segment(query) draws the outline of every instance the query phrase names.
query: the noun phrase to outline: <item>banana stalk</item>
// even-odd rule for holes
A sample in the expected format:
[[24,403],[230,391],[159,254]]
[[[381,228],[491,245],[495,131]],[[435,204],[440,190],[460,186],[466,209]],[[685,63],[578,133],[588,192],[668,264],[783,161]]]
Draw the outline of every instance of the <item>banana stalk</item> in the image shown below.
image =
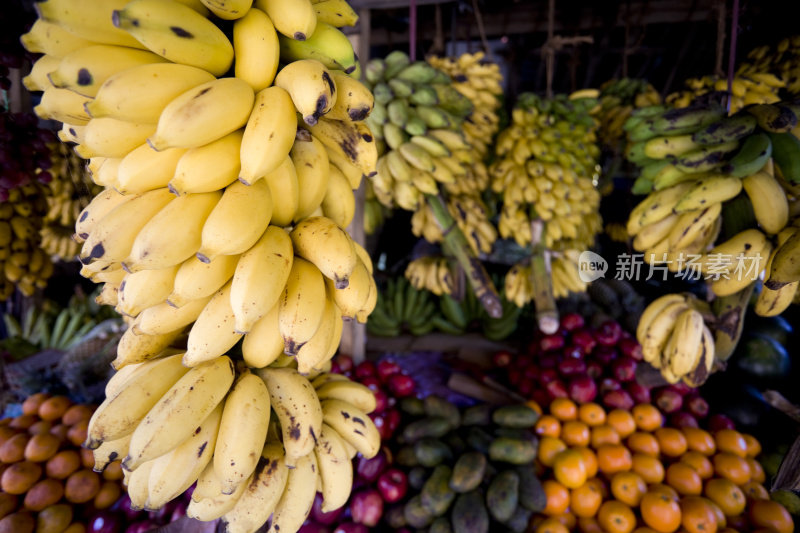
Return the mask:
[[538,217],[532,207],[531,212],[531,239],[532,245],[531,268],[531,282],[534,289],[534,300],[538,325],[542,332],[549,334],[555,333],[559,325],[559,319],[554,296],[551,272],[551,253],[545,246],[543,238],[544,230],[544,221]]
[[712,305],[712,309],[717,318],[714,325],[715,339],[715,359],[719,361],[726,361],[733,353],[740,339],[743,329],[745,316],[751,296],[756,284],[755,281],[737,293],[715,299]]
[[479,259],[470,252],[469,244],[445,205],[444,200],[438,195],[429,195],[425,198],[436,220],[443,232],[443,248],[457,260],[467,277],[477,299],[492,318],[500,318],[502,314],[502,305],[496,289],[491,279]]

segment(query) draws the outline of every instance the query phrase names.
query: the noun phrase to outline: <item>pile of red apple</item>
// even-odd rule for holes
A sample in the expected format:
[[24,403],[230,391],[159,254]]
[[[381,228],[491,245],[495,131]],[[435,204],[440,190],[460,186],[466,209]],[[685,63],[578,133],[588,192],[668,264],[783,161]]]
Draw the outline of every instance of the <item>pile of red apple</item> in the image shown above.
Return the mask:
[[[494,366],[505,370],[507,380],[511,387],[525,397],[546,408],[554,398],[569,398],[579,404],[597,402],[609,409],[629,410],[637,403],[653,403],[670,419],[671,425],[678,427],[689,425],[697,427],[708,417],[709,406],[697,390],[682,383],[649,388],[636,380],[636,369],[642,358],[641,347],[633,335],[623,329],[618,322],[611,320],[605,321],[596,328],[589,328],[583,316],[577,313],[562,315],[559,329],[556,333],[547,335],[537,331],[524,354],[512,354],[507,351],[495,352],[493,361]],[[715,415],[707,424],[718,427],[727,423],[722,415]]]
[[[385,507],[400,501],[405,497],[408,490],[408,480],[405,472],[393,466],[393,457],[388,447],[384,446],[374,458],[366,459],[359,455],[354,460],[354,483],[352,495],[348,503],[339,509],[325,514],[321,509],[321,498],[318,493],[309,519],[299,533],[365,533],[378,524],[383,516]],[[378,429],[384,442],[390,441],[400,425],[402,415],[396,405],[399,399],[414,395],[416,388],[415,381],[403,372],[400,366],[390,359],[384,359],[376,363],[368,360],[354,366],[352,359],[345,355],[339,355],[334,362],[332,371],[343,374],[369,387],[376,396],[377,408],[370,416]]]

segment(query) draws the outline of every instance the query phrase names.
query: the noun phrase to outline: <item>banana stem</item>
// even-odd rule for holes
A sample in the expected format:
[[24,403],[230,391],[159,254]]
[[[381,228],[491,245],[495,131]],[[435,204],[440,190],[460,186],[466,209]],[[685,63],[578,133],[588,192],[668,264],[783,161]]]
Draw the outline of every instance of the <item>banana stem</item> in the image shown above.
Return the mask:
[[732,355],[740,339],[743,329],[746,311],[756,283],[754,282],[737,293],[714,300],[712,307],[717,319],[714,325],[715,341],[715,360],[720,361],[725,361]]
[[546,334],[554,334],[559,328],[559,318],[553,291],[551,272],[551,253],[544,245],[542,238],[544,231],[544,221],[537,217],[532,217],[531,224],[532,249],[531,264],[531,283],[534,289],[534,300],[536,311],[536,317],[540,330]]
[[476,297],[489,315],[494,318],[500,318],[502,314],[502,305],[496,289],[491,279],[479,259],[472,254],[467,241],[439,195],[430,195],[426,195],[426,200],[431,209],[435,219],[442,229],[443,233],[443,248],[456,259],[463,270],[473,290]]

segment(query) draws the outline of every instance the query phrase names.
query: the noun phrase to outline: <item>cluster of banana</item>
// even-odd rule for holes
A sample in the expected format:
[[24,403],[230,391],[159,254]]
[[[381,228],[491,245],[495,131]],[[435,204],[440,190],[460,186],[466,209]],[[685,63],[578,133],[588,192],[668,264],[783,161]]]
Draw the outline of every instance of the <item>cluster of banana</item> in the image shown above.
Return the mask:
[[[581,252],[576,250],[563,250],[565,251],[552,254],[550,262],[551,278],[553,286],[553,294],[555,298],[566,298],[571,293],[581,293],[586,292],[588,284],[580,278],[578,258]],[[521,308],[533,300],[536,288],[533,283],[531,267],[527,262],[521,262],[513,265],[506,274],[504,284],[504,291],[506,299]]]
[[490,167],[493,191],[504,196],[498,226],[502,238],[513,238],[523,247],[531,242],[531,206],[535,210],[536,216],[546,222],[544,237],[546,247],[556,249],[578,249],[590,247],[596,233],[603,229],[598,211],[600,196],[594,185],[597,171],[596,159],[599,155],[595,132],[596,122],[588,113],[595,107],[596,98],[581,98],[577,92],[576,99],[564,102],[562,98],[544,102],[534,95],[522,95],[519,106],[512,111],[512,125],[499,134],[496,147],[497,159]]
[[598,136],[604,145],[613,148],[624,135],[623,125],[630,116],[632,111],[637,108],[647,107],[661,104],[661,96],[651,84],[643,79],[623,78],[616,80],[610,80],[600,86],[600,110],[598,114],[599,125]]
[[80,244],[72,237],[78,217],[94,195],[100,192],[101,188],[93,183],[88,175],[85,163],[63,143],[51,146],[50,152],[53,165],[49,170],[52,179],[45,187],[48,210],[44,218],[44,223],[41,233],[41,248],[50,256],[62,261],[74,261],[80,250]]
[[761,46],[754,49],[748,54],[747,61],[740,66],[737,72],[741,75],[751,75],[755,73],[771,73],[786,81],[785,87],[789,93],[796,94],[800,93],[800,36],[794,36],[782,39],[773,49],[767,45]]
[[116,458],[122,458],[126,485],[133,508],[156,510],[197,482],[187,514],[204,522],[221,518],[231,533],[254,533],[272,516],[270,532],[293,532],[299,530],[309,513],[318,488],[324,497],[323,509],[330,512],[348,501],[353,481],[352,458],[358,453],[370,458],[380,450],[380,435],[368,415],[377,405],[371,390],[338,374],[320,373],[304,377],[290,366],[262,368],[252,372],[238,367],[225,355],[187,369],[182,363],[182,354],[167,350],[156,358],[123,368],[106,385],[106,398],[89,421],[85,446],[93,450],[96,470],[101,470]]
[[42,250],[40,232],[47,205],[41,186],[37,184],[27,184],[8,191],[8,200],[0,204],[0,301],[7,300],[14,292],[16,287],[24,296],[31,296],[37,288],[44,288],[53,271],[53,265],[48,255]]
[[[93,181],[104,188],[77,218],[75,238],[81,242],[82,274],[105,286],[99,298],[129,317],[130,326],[120,341],[114,366],[119,369],[155,358],[189,328],[185,351],[174,365],[195,369],[214,367],[226,377],[214,394],[226,395],[234,373],[226,355],[240,342],[245,365],[259,369],[287,357],[302,375],[323,369],[338,348],[344,317],[365,321],[378,299],[369,256],[344,230],[355,210],[354,193],[364,175],[374,175],[378,145],[364,122],[374,106],[371,92],[353,77],[358,69],[352,45],[338,27],[357,18],[346,2],[298,0],[175,1],[171,0],[51,0],[36,5],[40,18],[22,40],[30,51],[44,53],[27,80],[45,93],[35,111],[43,118],[64,121],[63,137],[77,144],[74,151],[89,161]],[[272,523],[286,533],[300,527],[301,522]],[[232,20],[232,39],[214,21]],[[212,410],[211,393],[194,401]],[[168,424],[175,412],[167,409],[161,421]],[[283,445],[289,449],[287,422]],[[258,524],[237,529],[254,532]],[[293,425],[314,422],[298,418]]]
[[465,53],[457,58],[431,56],[426,60],[436,68],[448,74],[453,81],[453,87],[472,102],[474,110],[464,121],[461,126],[468,142],[479,154],[482,160],[486,159],[492,141],[499,128],[499,119],[497,112],[502,103],[499,97],[503,94],[502,83],[504,79],[497,63],[482,63],[485,53],[480,51],[473,54]]
[[472,147],[458,130],[465,119],[473,110],[471,102],[453,87],[449,75],[422,61],[411,62],[405,52],[395,51],[383,58],[371,60],[364,71],[374,93],[376,106],[365,122],[381,142],[384,153],[379,160],[373,184],[378,200],[389,208],[396,206],[413,212],[422,204],[425,194],[438,194],[440,183],[450,193],[473,193],[484,190],[488,182],[486,170]]
[[507,300],[514,303],[518,308],[522,308],[530,302],[534,296],[534,289],[532,281],[532,271],[530,265],[524,262],[520,262],[513,265],[506,274],[504,280],[504,293]]
[[715,357],[715,348],[714,337],[704,320],[704,313],[708,312],[707,305],[690,295],[676,294],[667,294],[655,300],[645,308],[637,327],[636,336],[641,345],[644,360],[660,370],[663,377],[670,383],[681,381],[695,388],[704,383],[712,369]]
[[449,262],[445,257],[427,256],[415,259],[409,262],[404,274],[412,286],[418,290],[427,290],[438,296],[445,294],[452,294],[455,286],[455,282],[454,275]]
[[[758,104],[773,103],[780,100],[778,93],[786,84],[782,79],[765,71],[757,71],[750,69],[745,72],[740,69],[734,78],[731,89],[730,112],[736,112],[751,104]],[[683,108],[691,106],[697,97],[711,97],[727,95],[728,87],[728,80],[714,76],[705,76],[700,78],[692,78],[685,82],[687,89],[669,94],[665,99],[665,103],[676,108]]]
[[776,246],[767,260],[765,270],[764,283],[755,303],[754,310],[759,316],[775,316],[780,314],[792,303],[797,303],[798,287],[800,283],[800,230],[798,226],[799,219],[795,219],[792,225],[786,227],[776,234]]
[[[488,208],[482,199],[480,195],[448,195],[445,201],[448,210],[466,239],[472,251],[476,256],[490,253],[497,238],[497,231],[488,219]],[[444,234],[439,222],[435,219],[432,209],[426,204],[421,204],[412,216],[411,221],[413,234],[433,244],[443,242]]]

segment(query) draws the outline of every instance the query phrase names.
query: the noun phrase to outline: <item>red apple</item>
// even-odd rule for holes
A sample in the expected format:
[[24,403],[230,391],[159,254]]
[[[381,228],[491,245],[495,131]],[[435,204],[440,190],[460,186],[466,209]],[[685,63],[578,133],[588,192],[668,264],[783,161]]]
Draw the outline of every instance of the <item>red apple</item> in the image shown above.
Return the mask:
[[372,391],[376,401],[376,409],[372,412],[379,414],[383,412],[388,406],[388,397],[383,390]]
[[705,399],[698,395],[694,395],[696,396],[692,396],[685,401],[687,409],[691,413],[696,417],[702,419],[708,416],[709,410],[709,406]]
[[381,381],[385,383],[389,376],[402,372],[400,366],[395,362],[387,359],[383,359],[377,364],[376,369],[377,374]]
[[597,379],[604,374],[604,370],[603,366],[599,363],[595,361],[591,361],[587,363],[586,371],[588,375],[594,379]]
[[386,503],[394,503],[403,499],[406,494],[408,487],[408,480],[406,474],[402,471],[396,468],[390,468],[381,474],[377,481],[377,487]]
[[630,395],[625,390],[614,390],[616,391],[611,391],[603,395],[603,403],[608,407],[615,409],[629,410],[634,406],[634,402]]
[[546,390],[536,386],[530,395],[530,398],[540,405],[543,406],[548,405],[550,398]]
[[635,381],[632,381],[626,384],[625,388],[632,398],[636,403],[651,403],[651,395],[650,388],[644,386]]
[[638,361],[642,360],[642,349],[640,344],[635,339],[631,338],[622,338],[617,346],[622,354],[626,356],[634,359]]
[[499,350],[493,354],[492,360],[495,367],[500,368],[504,368],[509,366],[513,360],[513,355],[509,351],[505,350]]
[[528,380],[534,380],[539,378],[541,371],[537,364],[532,363],[522,368],[524,369],[520,372],[517,370],[513,370],[510,372],[513,376],[515,374],[519,376],[521,375]]
[[655,404],[663,413],[668,414],[679,411],[683,405],[683,398],[677,391],[670,387],[662,387],[655,391],[653,398]]
[[564,398],[568,397],[567,387],[561,379],[557,379],[547,383],[546,388],[547,392],[551,399],[558,398]]
[[553,334],[544,336],[540,341],[540,350],[546,352],[556,350],[560,350],[565,345],[565,340],[563,336],[557,334]]
[[369,377],[376,376],[376,365],[371,361],[367,360],[358,364],[355,368],[355,375],[358,379]]
[[360,479],[371,483],[378,479],[381,473],[383,473],[389,464],[389,458],[387,452],[382,448],[375,456],[369,459],[362,456],[358,457],[356,468],[356,474]]
[[352,516],[354,522],[362,524],[368,527],[375,527],[381,519],[383,512],[383,500],[380,493],[375,489],[369,489],[356,493],[351,497],[350,508]]
[[601,380],[599,387],[599,393],[604,394],[608,392],[620,390],[622,387],[619,381],[611,377],[606,377]]
[[548,369],[544,369],[540,371],[539,376],[539,381],[543,386],[550,382],[558,378],[558,372],[554,369],[550,368]]
[[603,365],[608,365],[614,360],[618,358],[619,352],[615,348],[607,346],[597,346],[592,353],[592,357],[596,360]]
[[667,386],[677,392],[682,396],[686,396],[688,394],[696,392],[696,389],[682,382],[680,382],[673,384]]
[[613,320],[609,320],[602,323],[595,333],[595,338],[600,345],[607,346],[614,346],[619,342],[622,332],[622,328],[620,324]]
[[362,378],[356,380],[360,382],[360,383],[367,387],[374,392],[382,390],[382,385],[380,381],[377,377],[373,376],[370,376]]
[[390,437],[396,432],[400,424],[401,418],[401,414],[399,410],[392,408],[384,413],[383,412],[384,419],[390,433]]
[[321,493],[317,493],[312,508],[310,517],[318,523],[327,525],[330,524],[334,524],[339,518],[342,513],[345,509],[345,505],[329,512],[323,512],[321,508],[322,502],[322,497]]
[[517,390],[522,396],[527,397],[533,392],[537,385],[535,381],[526,379],[524,379],[518,383]]
[[583,359],[567,358],[569,359],[562,359],[558,365],[558,372],[564,377],[569,377],[585,373],[587,365]]
[[538,359],[538,363],[541,368],[545,368],[550,369],[556,367],[561,358],[558,352],[547,352],[541,354]]
[[341,372],[348,372],[353,370],[354,363],[351,357],[345,354],[341,354],[337,356],[335,361],[338,367]]
[[584,353],[583,349],[579,346],[573,343],[566,346],[562,349],[562,356],[566,358],[571,358],[580,359],[584,357]]
[[569,381],[568,388],[568,396],[577,403],[585,403],[593,401],[597,395],[597,387],[593,379],[588,374],[576,375]]
[[597,342],[594,338],[591,332],[586,329],[578,329],[573,332],[571,338],[572,343],[578,346],[583,352],[585,354],[591,353],[597,344]]
[[683,411],[678,411],[670,415],[670,425],[677,428],[692,427],[696,428],[699,427],[698,421],[691,413]]
[[411,377],[403,374],[393,374],[388,381],[388,385],[390,390],[395,397],[401,398],[411,396],[415,391],[415,383]]
[[634,380],[637,365],[637,361],[628,357],[622,357],[612,361],[612,373],[617,380],[621,382],[628,382]]
[[584,326],[585,322],[583,316],[578,313],[568,313],[561,316],[560,327],[568,331],[573,331]]
[[719,431],[723,429],[735,429],[735,425],[732,419],[727,416],[723,414],[713,414],[709,419],[708,424],[709,430],[713,433]]
[[391,433],[385,419],[383,415],[376,412],[373,412],[368,414],[369,417],[373,422],[380,435],[382,441],[385,441],[391,438]]
[[337,526],[333,533],[369,533],[369,529],[367,525],[351,522],[345,522],[338,525]]

